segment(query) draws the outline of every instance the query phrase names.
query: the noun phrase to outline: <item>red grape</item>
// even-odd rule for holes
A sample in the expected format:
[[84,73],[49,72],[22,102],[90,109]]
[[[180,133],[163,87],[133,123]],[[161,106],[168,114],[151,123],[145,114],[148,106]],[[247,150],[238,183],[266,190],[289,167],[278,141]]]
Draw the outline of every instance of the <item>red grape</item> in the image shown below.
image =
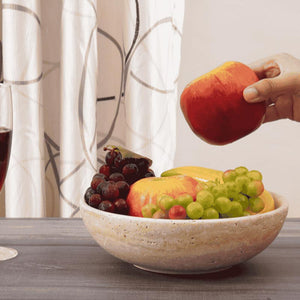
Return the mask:
[[104,183],[102,187],[101,185],[101,190],[103,198],[110,200],[114,200],[118,198],[119,196],[119,190],[116,184],[116,183],[109,181],[108,183],[107,181],[105,185]]
[[107,181],[104,181],[102,182],[97,186],[96,191],[97,193],[102,194],[102,190],[103,186],[105,186],[107,183]]
[[105,179],[101,177],[95,177],[92,179],[91,186],[93,190],[96,190],[98,185],[103,182],[105,181]]
[[130,188],[129,184],[125,181],[120,181],[116,182],[116,184],[119,190],[119,196],[122,198],[126,199],[129,192],[129,188]]
[[84,197],[85,201],[88,203],[89,200],[92,195],[96,193],[95,189],[94,191],[90,186],[86,191]]
[[123,169],[122,168],[125,163],[124,160],[123,160],[121,155],[117,156],[114,160],[114,166],[119,169]]
[[118,172],[114,173],[113,173],[109,176],[109,180],[116,182],[120,181],[124,181],[125,179],[124,175]]
[[186,212],[185,208],[179,205],[176,205],[172,207],[169,211],[169,218],[172,219],[185,219],[186,217]]
[[132,178],[136,176],[138,172],[138,168],[136,164],[130,163],[131,164],[126,164],[122,169],[122,171],[123,175],[127,178]]
[[135,164],[137,163],[137,159],[133,157],[125,157],[124,159],[123,157],[123,162],[124,162],[123,166],[126,164],[136,163]]
[[96,173],[92,178],[92,179],[97,178],[103,178],[103,179],[107,180],[107,176],[104,174],[100,173]]
[[150,177],[155,177],[154,171],[152,169],[148,169],[144,176],[145,178]]
[[115,211],[115,207],[114,203],[111,202],[107,200],[105,200],[101,202],[98,207],[99,209],[104,211],[113,213]]
[[120,170],[116,167],[115,166],[111,166],[110,169],[110,174],[116,173],[120,173],[122,171]]
[[109,150],[106,155],[105,158],[106,164],[110,166],[114,165],[114,162],[117,157],[121,159],[122,159],[122,156],[118,149],[112,148],[114,149],[110,149],[105,147],[104,150]]
[[147,159],[143,158],[139,158],[141,159],[138,159],[137,164],[140,174],[145,174],[147,171],[149,167],[149,163]]
[[[99,172],[93,176],[90,187],[86,192],[84,196],[87,203],[89,204],[90,197],[95,193],[99,195],[92,198],[91,206],[96,207],[97,200],[100,201],[99,197],[101,198],[101,202],[98,206],[98,208],[106,211],[113,211],[124,214],[128,214],[128,206],[126,201],[131,185],[136,181],[142,178],[155,176],[153,171],[149,168],[150,164],[149,160],[143,157],[138,158],[130,156],[129,158],[130,152],[125,151],[122,156],[123,150],[113,146],[104,147],[104,151],[106,151],[104,164],[99,167]],[[113,208],[106,201],[116,202]]]
[[109,165],[102,165],[99,170],[99,173],[103,174],[108,177],[110,176],[110,169]]
[[102,200],[100,194],[93,194],[89,199],[89,200],[88,204],[93,207],[96,208],[98,207]]
[[120,198],[114,201],[115,208],[115,212],[121,214],[128,214],[128,210],[129,210],[127,203],[125,199]]

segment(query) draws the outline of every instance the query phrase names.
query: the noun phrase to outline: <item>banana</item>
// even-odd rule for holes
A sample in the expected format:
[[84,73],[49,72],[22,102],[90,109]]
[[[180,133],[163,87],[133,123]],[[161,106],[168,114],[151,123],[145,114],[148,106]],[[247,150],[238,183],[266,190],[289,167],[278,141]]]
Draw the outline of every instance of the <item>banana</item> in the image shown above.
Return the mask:
[[271,194],[271,193],[266,190],[264,190],[264,192],[259,196],[262,200],[263,199],[265,205],[264,209],[257,213],[252,212],[249,208],[247,211],[252,215],[259,214],[262,214],[271,211],[275,209],[275,205],[274,200]]
[[219,179],[221,183],[222,181],[222,171],[207,168],[203,167],[193,166],[182,166],[184,167],[179,167],[175,168],[165,171],[161,174],[161,177],[166,177],[176,175],[184,175],[192,177],[198,181],[203,183],[212,180]]
[[[221,183],[223,182],[222,177],[223,172],[218,170],[211,169],[203,167],[193,166],[182,166],[184,167],[179,167],[175,168],[165,171],[161,174],[161,177],[165,177],[177,175],[184,175],[189,176],[195,179],[200,183],[204,183],[211,180],[213,181],[217,179],[219,179]],[[265,206],[263,210],[258,213],[259,214],[274,210],[275,209],[274,200],[271,194],[271,193],[266,190],[264,190],[264,191],[259,197],[263,199]],[[249,210],[246,210],[252,215],[257,214]]]

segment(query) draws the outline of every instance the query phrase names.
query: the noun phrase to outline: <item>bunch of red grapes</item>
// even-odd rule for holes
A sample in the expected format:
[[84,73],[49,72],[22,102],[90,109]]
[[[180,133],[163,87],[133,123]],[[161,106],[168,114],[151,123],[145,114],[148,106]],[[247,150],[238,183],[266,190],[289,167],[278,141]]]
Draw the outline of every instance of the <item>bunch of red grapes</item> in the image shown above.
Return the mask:
[[154,172],[150,168],[150,162],[146,158],[124,157],[123,159],[121,152],[116,148],[109,148],[105,147],[104,150],[108,151],[105,157],[105,163],[100,167],[99,172],[93,176],[90,186],[86,191],[84,197],[88,205],[101,210],[114,213],[124,214],[128,214],[128,206],[126,200],[131,185],[138,180],[142,178],[151,177],[155,176]]

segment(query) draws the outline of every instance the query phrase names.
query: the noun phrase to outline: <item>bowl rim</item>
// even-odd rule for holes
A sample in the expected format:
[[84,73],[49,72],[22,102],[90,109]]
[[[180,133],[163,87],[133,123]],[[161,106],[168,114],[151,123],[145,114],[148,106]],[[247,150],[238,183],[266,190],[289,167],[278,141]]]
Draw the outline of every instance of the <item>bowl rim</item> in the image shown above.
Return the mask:
[[275,208],[274,210],[259,214],[247,216],[227,218],[211,219],[177,219],[157,219],[126,215],[119,214],[102,211],[92,207],[87,204],[83,197],[80,201],[80,211],[85,210],[91,213],[100,217],[110,217],[116,219],[132,220],[135,221],[140,222],[171,223],[177,223],[181,224],[186,223],[199,223],[197,224],[206,223],[204,224],[211,223],[218,223],[222,222],[223,223],[238,222],[242,220],[250,220],[254,221],[265,217],[270,216],[281,213],[286,210],[288,212],[289,205],[285,197],[276,193],[269,191],[274,199],[275,202],[280,202],[279,207]]

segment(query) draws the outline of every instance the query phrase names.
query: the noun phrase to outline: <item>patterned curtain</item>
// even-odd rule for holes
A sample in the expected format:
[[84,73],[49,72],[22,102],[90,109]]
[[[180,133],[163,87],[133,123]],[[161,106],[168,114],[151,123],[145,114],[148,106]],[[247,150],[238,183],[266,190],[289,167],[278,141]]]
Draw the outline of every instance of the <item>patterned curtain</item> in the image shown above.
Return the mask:
[[179,71],[184,10],[184,0],[51,0],[2,0],[3,29],[3,80],[12,84],[14,111],[13,141],[10,163],[5,185],[5,216],[10,217],[38,217],[51,216],[74,217],[79,216],[79,202],[90,183],[92,175],[96,172],[103,161],[103,147],[107,144],[122,145],[153,159],[153,169],[158,176],[162,170],[173,167],[176,141],[176,119],[177,83]]

